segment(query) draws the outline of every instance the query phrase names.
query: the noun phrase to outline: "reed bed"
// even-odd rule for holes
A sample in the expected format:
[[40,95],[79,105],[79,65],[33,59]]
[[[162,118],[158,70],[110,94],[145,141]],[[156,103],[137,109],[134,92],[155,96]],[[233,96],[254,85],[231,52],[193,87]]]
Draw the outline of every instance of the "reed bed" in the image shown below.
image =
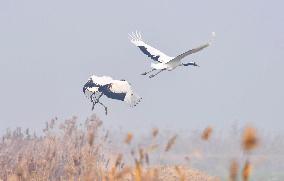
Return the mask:
[[[187,180],[194,181],[217,181],[221,179],[215,177],[209,176],[199,171],[178,163],[169,164],[155,163],[151,160],[153,154],[169,154],[174,148],[179,137],[176,133],[168,136],[163,145],[157,140],[160,135],[160,130],[154,127],[150,133],[148,144],[134,144],[133,141],[137,141],[134,133],[128,132],[118,145],[129,150],[128,153],[119,149],[113,150],[110,146],[112,142],[109,131],[103,129],[102,125],[103,123],[97,116],[93,115],[81,125],[75,116],[61,123],[55,118],[48,122],[41,135],[30,133],[30,130],[22,130],[20,127],[13,131],[8,131],[2,137],[0,145],[0,180],[7,181],[45,181],[49,180],[62,181],[68,180],[81,181],[112,181],[116,180],[151,181],[183,181]],[[247,181],[251,178],[252,164],[250,160],[250,152],[258,146],[259,142],[255,129],[248,127],[243,132],[241,144],[245,154],[247,155],[247,160],[241,169],[237,160],[233,160],[228,171],[228,179],[232,181],[240,179]],[[200,134],[198,139],[206,144],[211,139],[213,132],[212,126],[208,126]],[[189,155],[184,156],[184,160],[188,162],[197,157],[202,158],[202,154],[201,150],[197,149]]]

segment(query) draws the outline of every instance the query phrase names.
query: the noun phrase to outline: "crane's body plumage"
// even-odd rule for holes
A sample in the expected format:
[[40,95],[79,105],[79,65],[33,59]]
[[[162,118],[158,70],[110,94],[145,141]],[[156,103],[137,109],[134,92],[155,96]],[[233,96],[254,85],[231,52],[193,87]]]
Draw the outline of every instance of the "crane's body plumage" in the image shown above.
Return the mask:
[[136,33],[129,34],[130,37],[130,41],[135,45],[146,55],[151,58],[154,62],[151,63],[151,66],[152,70],[148,72],[143,73],[142,75],[147,75],[147,74],[156,70],[159,70],[159,72],[155,74],[153,74],[149,77],[151,78],[163,71],[166,70],[170,71],[175,69],[180,66],[190,66],[188,65],[194,66],[198,66],[195,62],[183,63],[180,61],[184,58],[189,55],[197,52],[209,46],[211,43],[215,34],[213,31],[212,35],[212,39],[207,43],[203,45],[193,49],[187,51],[175,57],[172,57],[167,55],[160,51],[145,43],[142,39],[141,33],[138,33],[136,30]]
[[106,76],[100,76],[92,75],[84,86],[83,91],[86,96],[90,98],[93,105],[92,109],[94,109],[94,106],[98,103],[104,106],[107,115],[107,108],[104,104],[100,102],[100,98],[104,95],[109,98],[118,100],[123,101],[127,103],[131,106],[135,106],[140,102],[142,98],[137,95],[133,90],[131,86],[127,81],[123,80],[115,80],[110,77]]

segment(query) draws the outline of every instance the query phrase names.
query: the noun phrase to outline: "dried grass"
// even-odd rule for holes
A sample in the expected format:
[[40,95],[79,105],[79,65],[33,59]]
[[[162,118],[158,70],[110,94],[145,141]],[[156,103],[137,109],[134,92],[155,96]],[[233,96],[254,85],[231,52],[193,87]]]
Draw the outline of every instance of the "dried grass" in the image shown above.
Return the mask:
[[[151,157],[153,152],[162,151],[168,152],[173,149],[178,136],[174,135],[163,145],[157,145],[159,131],[156,127],[151,132],[149,144],[140,145],[135,147],[133,143],[133,133],[128,133],[123,141],[131,151],[131,157],[133,164],[126,163],[126,159],[130,155],[120,154],[109,155],[105,152],[109,137],[110,132],[101,130],[102,122],[95,115],[90,118],[82,125],[78,127],[77,118],[74,117],[57,126],[57,118],[47,122],[42,136],[38,136],[30,133],[30,130],[22,131],[19,127],[14,131],[9,131],[3,136],[0,145],[0,180],[17,181],[43,181],[52,180],[61,181],[65,180],[88,181],[100,180],[103,181],[126,180],[145,181],[178,180],[182,181],[187,180],[192,180],[199,181],[203,180],[214,181],[219,179],[213,177],[209,177],[197,171],[193,171],[180,165],[175,166],[157,165],[151,165],[152,162]],[[256,130],[251,127],[247,127],[242,136],[242,145],[244,150],[248,152],[257,147],[259,141],[256,135]],[[231,162],[229,176],[231,181],[236,181],[238,178],[239,167],[238,162],[235,160]],[[247,181],[251,174],[252,167],[251,162],[247,161],[242,170],[242,176],[243,180]],[[203,157],[200,149],[183,158],[189,163],[193,159]],[[211,137],[213,129],[209,126],[203,132],[201,136],[203,140],[207,140]]]
[[242,171],[242,175],[243,181],[248,181],[251,174],[252,168],[252,167],[251,163],[247,160],[245,163],[245,164]]
[[152,131],[152,134],[153,138],[157,137],[157,136],[159,132],[158,128],[154,128]]
[[168,152],[172,147],[175,143],[177,138],[177,135],[175,135],[169,139],[165,148],[165,152]]
[[234,159],[231,163],[230,168],[230,181],[237,181],[239,168],[238,162],[235,160]]
[[133,138],[133,134],[132,133],[128,133],[126,136],[125,140],[123,141],[127,144],[130,144]]
[[211,126],[209,126],[205,128],[201,136],[201,137],[203,140],[207,140],[211,137],[213,130]]
[[242,138],[242,146],[244,150],[244,151],[248,152],[254,149],[258,146],[259,142],[259,140],[257,136],[257,132],[256,129],[250,126],[246,126],[248,127],[245,127]]

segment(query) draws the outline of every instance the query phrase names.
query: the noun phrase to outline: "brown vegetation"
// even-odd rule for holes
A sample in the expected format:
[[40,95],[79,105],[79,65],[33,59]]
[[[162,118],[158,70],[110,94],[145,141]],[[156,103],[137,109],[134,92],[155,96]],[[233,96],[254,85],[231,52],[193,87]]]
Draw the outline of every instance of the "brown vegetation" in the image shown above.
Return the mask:
[[[200,181],[206,180],[210,181],[217,180],[217,178],[207,176],[200,172],[191,170],[183,166],[150,165],[150,154],[155,151],[160,146],[152,141],[150,145],[143,147],[133,148],[131,153],[134,164],[126,164],[125,154],[118,154],[115,156],[112,154],[108,154],[105,148],[108,142],[109,132],[103,132],[101,128],[102,122],[96,116],[92,116],[89,120],[88,118],[83,125],[78,125],[75,117],[56,127],[57,121],[58,120],[54,119],[47,123],[42,136],[32,135],[27,129],[24,133],[20,128],[13,132],[9,131],[3,136],[0,145],[0,180],[23,181],[68,180],[89,181],[100,180],[104,181],[119,180],[151,181],[164,180],[187,180]],[[175,135],[168,140],[164,151],[168,151],[172,149],[177,139],[177,135]],[[134,135],[128,132],[124,141],[125,144],[130,146]],[[152,134],[153,140],[158,134],[158,129],[153,129]]]
[[242,144],[244,151],[248,152],[252,150],[257,147],[259,142],[257,137],[257,133],[255,128],[248,126],[246,127],[245,127],[242,138]]
[[208,126],[209,127],[205,128],[201,136],[202,139],[204,140],[208,140],[210,137],[213,131],[212,127]]
[[237,181],[238,172],[239,168],[239,166],[236,160],[234,160],[231,162],[230,169],[230,181]]

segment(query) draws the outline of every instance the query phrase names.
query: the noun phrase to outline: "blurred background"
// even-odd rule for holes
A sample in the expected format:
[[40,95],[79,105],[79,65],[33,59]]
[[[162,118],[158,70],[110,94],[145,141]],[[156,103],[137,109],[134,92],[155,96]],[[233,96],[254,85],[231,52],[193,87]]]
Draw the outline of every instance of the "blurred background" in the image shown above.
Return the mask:
[[[96,107],[95,112],[113,128],[122,127],[128,129],[143,130],[153,126],[184,130],[203,127],[210,124],[221,129],[230,126],[236,121],[241,124],[249,122],[272,133],[284,131],[283,115],[282,110],[284,99],[283,68],[284,28],[284,15],[281,8],[283,4],[280,0],[273,3],[262,0],[228,2],[224,0],[210,1],[170,1],[166,0],[152,1],[80,1],[61,0],[39,1],[35,0],[21,1],[0,1],[0,74],[1,90],[0,99],[1,121],[1,132],[8,127],[24,126],[37,129],[41,127],[43,122],[55,117],[66,118],[75,115],[83,119],[92,114],[91,105],[82,92],[82,87],[91,74],[111,76],[116,79],[127,79],[143,99],[142,103],[133,110],[117,100],[103,100],[109,108],[109,115],[105,117],[103,107]],[[166,72],[151,80],[139,74],[149,69],[150,60],[128,41],[128,33],[137,30],[141,31],[145,41],[172,57],[208,41],[213,30],[217,35],[215,41],[211,47],[186,58],[184,62],[195,61],[202,67],[181,67],[172,72]]]
[[[109,107],[109,114],[105,117],[103,107],[97,106],[94,111],[104,122],[105,128],[116,131],[132,131],[138,134],[147,133],[149,129],[155,127],[172,132],[177,132],[187,138],[192,130],[200,130],[209,125],[213,126],[215,132],[223,136],[231,134],[231,128],[235,125],[242,126],[248,124],[256,126],[263,137],[267,138],[269,144],[273,140],[279,140],[274,148],[279,148],[277,155],[283,155],[282,133],[284,129],[283,115],[284,89],[283,79],[284,53],[284,18],[282,1],[269,2],[264,0],[236,1],[217,0],[213,1],[172,1],[166,0],[146,1],[97,1],[51,0],[47,1],[29,0],[25,1],[12,0],[8,1],[0,1],[0,80],[1,84],[0,105],[0,133],[4,133],[7,128],[23,127],[38,131],[44,127],[45,122],[55,117],[63,120],[76,115],[82,121],[92,114],[91,104],[82,91],[83,85],[92,74],[110,76],[116,79],[127,79],[144,100],[134,109],[116,100],[103,99],[104,103]],[[139,75],[150,68],[150,59],[140,52],[128,39],[128,33],[137,30],[141,31],[145,42],[171,56],[175,56],[187,50],[207,42],[211,37],[212,30],[217,35],[211,47],[186,58],[183,62],[196,61],[201,67],[183,67],[171,72],[165,72],[152,79]]]

